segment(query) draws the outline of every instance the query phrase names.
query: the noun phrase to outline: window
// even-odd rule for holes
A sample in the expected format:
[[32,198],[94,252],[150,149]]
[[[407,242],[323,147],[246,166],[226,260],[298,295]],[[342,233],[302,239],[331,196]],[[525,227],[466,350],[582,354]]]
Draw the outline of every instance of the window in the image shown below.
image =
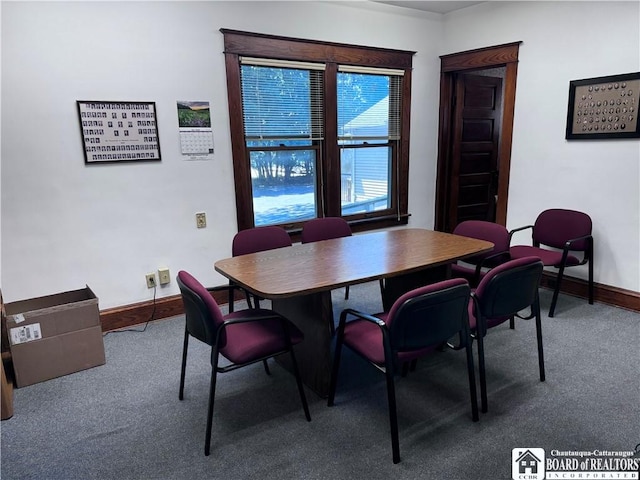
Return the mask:
[[393,178],[397,165],[397,145],[400,138],[399,120],[400,112],[400,89],[403,72],[392,72],[379,69],[367,69],[366,74],[360,69],[340,66],[337,81],[338,139],[341,180],[341,215],[346,216],[383,211],[388,213],[394,206]]
[[323,88],[324,66],[320,64],[310,66],[295,62],[268,62],[257,59],[241,57],[241,84],[245,147],[248,152],[252,186],[253,216],[255,226],[293,223],[315,218],[319,209],[317,189],[317,172],[323,138]]
[[408,163],[411,52],[308,41],[233,31],[223,29],[233,156],[238,229],[277,224],[295,231],[305,220],[325,216],[342,216],[359,229],[376,228],[407,223]]

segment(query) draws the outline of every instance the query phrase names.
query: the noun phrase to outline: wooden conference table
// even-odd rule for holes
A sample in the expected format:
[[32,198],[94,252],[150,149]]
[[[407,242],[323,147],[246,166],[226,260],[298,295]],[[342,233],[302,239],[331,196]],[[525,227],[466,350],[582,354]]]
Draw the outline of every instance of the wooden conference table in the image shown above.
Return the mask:
[[[409,228],[369,233],[304,244],[224,259],[214,263],[215,270],[252,293],[271,300],[273,309],[289,318],[304,332],[305,340],[295,348],[303,382],[323,398],[328,395],[331,367],[331,326],[334,320],[330,291],[344,286],[384,279],[382,297],[384,310],[388,310],[397,298],[413,288],[444,279],[448,274],[448,266],[451,262],[492,250],[493,246],[490,242],[430,230]],[[277,360],[286,366],[289,359],[283,356]]]

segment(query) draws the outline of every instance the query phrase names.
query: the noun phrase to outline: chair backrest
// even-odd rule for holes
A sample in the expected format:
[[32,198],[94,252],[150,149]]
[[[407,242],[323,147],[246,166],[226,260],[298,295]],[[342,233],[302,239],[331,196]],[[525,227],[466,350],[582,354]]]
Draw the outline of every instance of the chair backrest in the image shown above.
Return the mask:
[[[573,210],[561,209],[548,209],[539,214],[535,222],[533,232],[533,242],[561,249],[564,247],[566,241],[572,239],[592,234],[592,219],[585,213]],[[588,242],[585,240],[572,243],[571,250],[580,251],[586,251],[588,248]]]
[[290,236],[282,227],[274,226],[265,226],[252,228],[240,231],[234,237],[232,244],[232,256],[236,256],[291,246],[292,242]]
[[[190,334],[199,340],[211,345],[215,342],[215,338],[217,327],[222,324],[224,320],[223,315],[217,303],[213,297],[202,284],[189,273],[182,270],[178,272],[177,281],[181,294],[185,313],[187,328]],[[224,346],[226,342],[226,338],[220,338],[220,347]]]
[[351,236],[352,232],[348,223],[342,217],[325,217],[307,221],[303,225],[301,236],[301,243],[307,243],[330,239]]
[[535,302],[543,269],[543,262],[537,257],[531,256],[508,261],[490,270],[480,282],[475,291],[478,307],[483,317],[489,319],[509,317],[530,306]]
[[455,227],[452,234],[488,241],[494,244],[493,250],[464,260],[468,263],[478,263],[488,256],[492,256],[503,252],[508,253],[510,245],[509,231],[504,226],[493,222],[477,220],[468,220],[462,222]]
[[[468,328],[468,306],[470,295],[470,288],[468,282],[463,279],[451,279],[415,289],[406,293],[396,300],[386,317],[385,321],[389,329],[392,349],[399,352],[416,350],[445,342],[458,333],[462,331],[466,332]],[[467,339],[467,335],[463,335],[461,340]]]

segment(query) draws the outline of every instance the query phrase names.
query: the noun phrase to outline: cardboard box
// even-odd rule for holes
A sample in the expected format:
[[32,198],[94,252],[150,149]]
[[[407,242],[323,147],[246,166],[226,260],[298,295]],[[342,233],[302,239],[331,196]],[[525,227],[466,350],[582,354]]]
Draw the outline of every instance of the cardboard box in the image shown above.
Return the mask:
[[7,319],[7,327],[16,383],[16,387],[22,387],[104,364],[105,354],[98,305],[98,299],[87,285],[86,288],[42,297],[19,301],[5,304]]
[[10,356],[7,332],[6,331],[6,315],[4,303],[1,290],[0,291],[0,320],[2,328],[2,336],[1,340],[2,344],[2,355],[0,361],[1,376],[0,385],[0,419],[5,420],[11,418],[13,415],[13,381],[6,376],[4,363],[5,359],[5,350],[8,356]]

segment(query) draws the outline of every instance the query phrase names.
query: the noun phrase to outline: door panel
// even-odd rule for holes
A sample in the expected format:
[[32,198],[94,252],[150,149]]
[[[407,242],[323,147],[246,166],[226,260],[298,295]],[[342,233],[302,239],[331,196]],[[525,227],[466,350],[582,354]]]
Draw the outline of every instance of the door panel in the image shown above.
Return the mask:
[[460,74],[456,76],[455,89],[455,107],[452,122],[453,139],[451,161],[451,172],[448,205],[448,224],[452,228],[462,221],[470,219],[496,221],[495,209],[498,187],[498,160],[502,103],[502,78],[467,74]]
[[491,157],[490,152],[471,152],[465,152],[462,156],[460,164],[460,175],[467,175],[481,173],[491,170]]
[[478,142],[491,142],[494,134],[494,123],[491,119],[469,118],[462,118],[462,132],[461,141],[465,143]]

